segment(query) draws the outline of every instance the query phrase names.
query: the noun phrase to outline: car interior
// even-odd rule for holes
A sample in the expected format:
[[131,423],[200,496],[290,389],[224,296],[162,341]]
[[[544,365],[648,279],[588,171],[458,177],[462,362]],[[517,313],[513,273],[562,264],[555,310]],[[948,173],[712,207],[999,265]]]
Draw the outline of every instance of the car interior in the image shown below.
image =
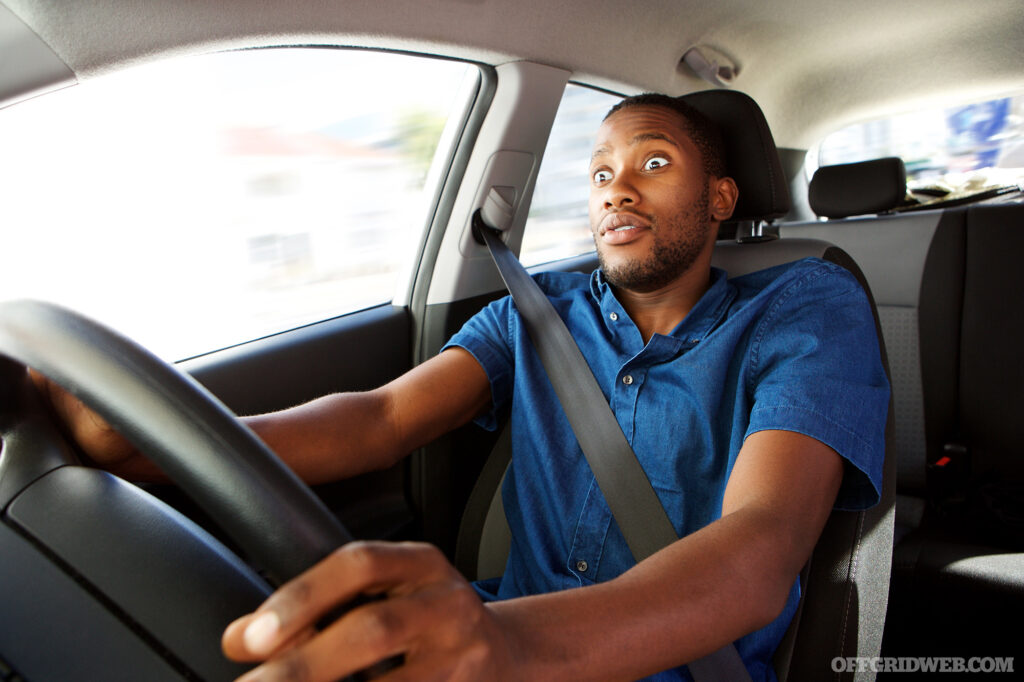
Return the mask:
[[[0,651],[0,680],[230,680],[245,670],[219,653],[224,625],[259,604],[273,589],[349,539],[423,540],[435,544],[471,579],[501,573],[508,542],[497,490],[510,455],[503,434],[468,424],[385,470],[308,489],[233,417],[283,409],[332,392],[371,390],[429,358],[483,305],[508,293],[486,249],[472,238],[471,217],[496,192],[510,208],[503,239],[531,271],[592,271],[598,264],[586,221],[586,165],[600,116],[621,96],[652,91],[684,96],[721,126],[741,203],[719,234],[713,264],[734,276],[806,257],[821,257],[853,271],[874,303],[881,347],[892,386],[882,502],[865,512],[834,512],[802,576],[802,606],[774,660],[778,680],[902,678],[869,668],[835,670],[836,657],[1014,657],[1022,647],[1014,618],[1024,604],[1024,467],[1015,453],[1024,437],[1017,411],[1024,385],[1017,351],[1024,339],[1015,287],[1024,206],[1024,76],[1019,59],[1024,17],[1015,1],[847,4],[668,1],[629,9],[609,3],[478,0],[398,0],[388,3],[204,3],[90,0],[67,4],[0,0],[0,190],[6,274],[0,273]],[[862,158],[823,162],[822,139],[860,123],[869,141],[885,126],[871,122],[917,109],[1005,101],[998,117],[979,105],[961,110],[1003,126],[983,139],[1015,175],[951,190],[915,157],[874,147]],[[134,484],[87,466],[29,381],[24,367],[34,367],[78,395],[161,465],[174,484]],[[212,103],[237,84],[241,94],[227,115]],[[212,161],[196,156],[196,139],[226,154]],[[332,112],[367,99],[380,106],[344,116]],[[440,104],[402,104],[391,96],[424,94]],[[120,83],[128,96],[114,101],[104,88]],[[180,77],[162,69],[173,63],[189,64]],[[299,113],[298,122],[276,123],[280,112]],[[216,133],[197,133],[204,121],[216,121]],[[328,173],[312,181],[308,166]]]

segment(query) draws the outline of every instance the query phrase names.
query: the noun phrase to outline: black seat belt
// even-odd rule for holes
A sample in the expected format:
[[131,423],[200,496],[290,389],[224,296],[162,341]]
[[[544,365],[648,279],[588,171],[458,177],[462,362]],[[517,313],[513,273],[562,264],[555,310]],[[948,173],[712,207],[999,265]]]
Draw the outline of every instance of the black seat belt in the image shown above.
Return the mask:
[[[565,324],[540,288],[501,239],[499,231],[487,226],[478,208],[472,216],[473,237],[486,245],[516,305],[586,459],[635,560],[640,561],[679,539],[654,489],[631,448],[587,363]],[[687,665],[696,682],[750,682],[750,677],[734,645],[728,645]]]

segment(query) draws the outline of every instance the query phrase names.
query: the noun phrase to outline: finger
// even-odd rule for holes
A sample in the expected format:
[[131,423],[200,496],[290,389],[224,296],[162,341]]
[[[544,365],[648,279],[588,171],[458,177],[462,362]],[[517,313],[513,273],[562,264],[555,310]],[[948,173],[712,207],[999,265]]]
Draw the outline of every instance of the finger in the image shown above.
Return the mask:
[[[353,542],[341,548],[309,570],[280,588],[246,621],[240,642],[245,651],[232,648],[231,653],[249,660],[267,657],[302,630],[312,626],[338,605],[347,603],[360,594],[377,594],[387,592],[401,595],[452,570],[440,551],[429,545],[413,543]],[[230,643],[233,647],[239,641],[233,638]]]
[[[246,628],[255,618],[255,614],[249,614],[232,622],[224,631],[221,642],[222,650],[227,657],[238,662],[249,663],[265,660],[267,656],[257,656],[252,654],[244,643],[243,639]],[[299,646],[312,638],[316,633],[315,628],[307,628],[285,642],[273,652],[273,655],[279,655],[283,652]]]
[[91,429],[98,433],[104,433],[112,431],[108,423],[92,410],[88,408],[76,397],[58,383],[33,368],[29,368],[29,375],[38,390],[50,404],[57,415],[61,417],[76,436],[81,435],[77,432]]
[[40,394],[56,409],[59,409],[56,398],[55,393],[58,395],[63,391],[57,384],[34,368],[28,368],[28,373],[31,380]]
[[[453,589],[446,582],[409,595],[370,603],[355,609],[307,642],[274,658],[242,678],[245,682],[299,679],[310,682],[338,679],[365,669],[379,662],[403,653],[434,648],[431,641],[445,626],[439,622],[439,614],[455,614],[460,608],[458,595],[453,598]],[[442,662],[440,668],[452,668],[452,661]],[[479,602],[469,585],[465,588]],[[460,621],[457,616],[451,620]],[[441,636],[442,641],[449,638]]]
[[33,368],[29,367],[28,369],[29,377],[39,390],[45,393],[48,392],[48,387],[49,379]]

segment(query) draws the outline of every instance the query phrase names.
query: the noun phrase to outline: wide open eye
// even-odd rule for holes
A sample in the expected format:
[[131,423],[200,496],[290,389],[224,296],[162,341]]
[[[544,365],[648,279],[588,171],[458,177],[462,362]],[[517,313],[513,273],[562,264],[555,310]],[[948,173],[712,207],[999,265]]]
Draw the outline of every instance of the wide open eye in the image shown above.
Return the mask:
[[644,170],[655,170],[666,166],[670,163],[666,158],[659,156],[654,156],[645,161],[644,166]]
[[601,169],[593,173],[592,179],[595,184],[602,184],[611,180],[612,176],[611,172],[606,169]]

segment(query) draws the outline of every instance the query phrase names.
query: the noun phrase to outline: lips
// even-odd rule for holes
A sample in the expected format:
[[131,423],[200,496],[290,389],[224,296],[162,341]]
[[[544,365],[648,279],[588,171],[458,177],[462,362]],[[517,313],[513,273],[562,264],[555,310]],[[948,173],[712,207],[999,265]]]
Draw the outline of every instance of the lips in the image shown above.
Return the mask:
[[619,245],[629,243],[639,238],[650,229],[650,222],[634,214],[626,213],[614,213],[606,216],[599,226],[599,234],[602,242],[612,245]]

